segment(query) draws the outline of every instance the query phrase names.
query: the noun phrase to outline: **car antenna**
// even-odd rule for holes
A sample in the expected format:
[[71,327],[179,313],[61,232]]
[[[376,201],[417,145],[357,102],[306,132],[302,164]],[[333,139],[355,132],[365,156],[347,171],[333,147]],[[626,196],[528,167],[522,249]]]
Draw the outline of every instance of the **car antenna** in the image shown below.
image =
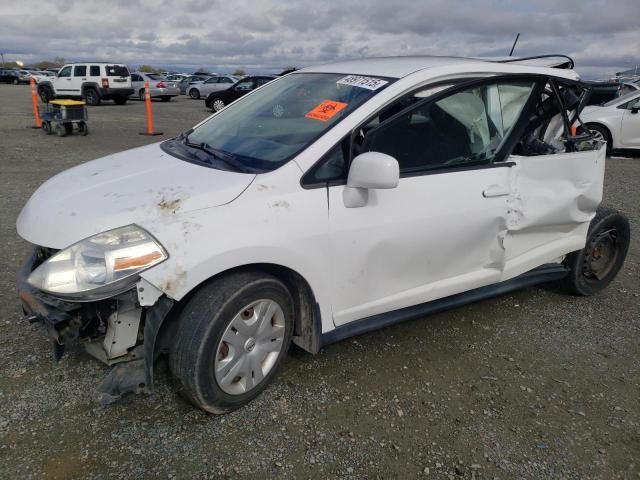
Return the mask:
[[509,53],[509,56],[512,56],[516,45],[519,39],[520,35],[520,33],[517,33],[517,35],[515,39],[511,49]]

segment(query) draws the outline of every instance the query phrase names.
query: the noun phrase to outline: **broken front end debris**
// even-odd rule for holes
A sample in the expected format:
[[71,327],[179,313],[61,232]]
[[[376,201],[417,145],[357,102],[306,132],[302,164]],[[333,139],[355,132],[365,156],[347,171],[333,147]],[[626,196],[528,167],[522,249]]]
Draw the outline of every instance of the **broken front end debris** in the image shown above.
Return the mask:
[[17,287],[26,319],[30,322],[42,324],[52,341],[54,359],[60,359],[66,346],[73,342],[83,342],[87,352],[105,364],[114,367],[98,388],[97,399],[103,404],[112,403],[128,393],[151,393],[154,389],[153,364],[159,353],[156,347],[160,327],[167,316],[174,302],[143,279],[139,279],[133,287],[110,298],[84,302],[63,300],[33,287],[27,280],[36,269],[59,251],[43,247],[35,247],[18,273]]

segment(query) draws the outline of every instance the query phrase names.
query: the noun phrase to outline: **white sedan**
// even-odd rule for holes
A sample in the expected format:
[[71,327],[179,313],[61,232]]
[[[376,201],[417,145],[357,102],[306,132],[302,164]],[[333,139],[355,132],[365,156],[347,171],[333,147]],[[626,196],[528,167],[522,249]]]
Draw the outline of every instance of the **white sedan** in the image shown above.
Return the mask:
[[580,116],[582,121],[597,138],[607,142],[607,152],[640,149],[640,91],[636,91],[611,101],[601,106],[586,106]]
[[183,393],[199,408],[220,414],[242,406],[258,395],[273,379],[292,342],[312,353],[331,343],[372,330],[534,284],[560,281],[572,294],[591,295],[603,290],[621,269],[631,240],[626,216],[602,206],[605,146],[588,135],[569,135],[589,89],[572,69],[447,57],[403,57],[349,61],[307,68],[278,78],[250,92],[175,138],[81,164],[50,179],[34,193],[17,219],[17,231],[34,249],[18,276],[19,297],[30,320],[44,324],[57,346],[82,340],[90,354],[114,368],[100,388],[107,402],[125,393],[153,390],[154,360],[165,354]]

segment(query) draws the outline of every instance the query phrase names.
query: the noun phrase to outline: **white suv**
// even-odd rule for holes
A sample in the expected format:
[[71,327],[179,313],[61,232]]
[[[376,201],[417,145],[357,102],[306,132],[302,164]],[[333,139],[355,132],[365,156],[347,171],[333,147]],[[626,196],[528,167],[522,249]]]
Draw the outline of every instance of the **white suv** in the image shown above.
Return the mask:
[[60,354],[65,343],[82,339],[92,355],[115,367],[99,389],[106,403],[127,392],[153,389],[153,364],[164,353],[186,396],[207,412],[222,413],[241,406],[259,394],[275,374],[292,341],[312,354],[329,343],[388,325],[538,283],[557,281],[574,294],[592,295],[608,285],[623,265],[631,237],[626,217],[601,206],[606,149],[583,128],[573,129],[589,89],[573,70],[459,58],[407,57],[343,62],[304,69],[279,78],[250,93],[178,137],[79,165],[50,179],[33,194],[17,220],[17,232],[35,248],[19,274],[18,289],[28,317],[45,325]]
[[133,93],[130,74],[126,66],[121,64],[90,62],[64,65],[58,72],[57,76],[43,80],[38,85],[38,92],[41,98],[45,103],[55,98],[84,98],[88,105],[99,105],[102,100],[112,100],[119,105],[125,104],[128,96]]

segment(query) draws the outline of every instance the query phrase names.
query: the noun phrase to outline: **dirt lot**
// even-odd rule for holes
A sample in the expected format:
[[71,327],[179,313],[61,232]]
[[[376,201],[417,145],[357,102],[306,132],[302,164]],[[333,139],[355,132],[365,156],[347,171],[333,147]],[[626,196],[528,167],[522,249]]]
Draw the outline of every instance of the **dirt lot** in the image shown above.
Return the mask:
[[360,478],[640,478],[640,159],[612,158],[607,163],[606,202],[630,215],[634,238],[624,271],[605,292],[592,298],[574,298],[546,288],[529,289],[342,342],[312,356],[294,348],[274,384],[250,406],[221,418],[205,414],[182,401],[173,389],[166,367],[161,366],[158,392],[152,396],[136,396],[104,409],[92,401],[92,392],[109,370],[79,348],[70,350],[58,364],[52,360],[50,344],[38,328],[24,320],[14,290],[14,275],[29,247],[15,232],[15,218],[32,192],[50,176],[82,162],[177,134],[208,115],[202,102],[182,97],[169,103],[154,102],[158,130],[166,135],[153,138],[138,135],[144,128],[144,105],[135,100],[122,107],[109,103],[89,110],[91,135],[60,138],[27,128],[32,122],[28,87],[0,85],[0,196],[3,216],[0,225],[0,402],[0,478]]

